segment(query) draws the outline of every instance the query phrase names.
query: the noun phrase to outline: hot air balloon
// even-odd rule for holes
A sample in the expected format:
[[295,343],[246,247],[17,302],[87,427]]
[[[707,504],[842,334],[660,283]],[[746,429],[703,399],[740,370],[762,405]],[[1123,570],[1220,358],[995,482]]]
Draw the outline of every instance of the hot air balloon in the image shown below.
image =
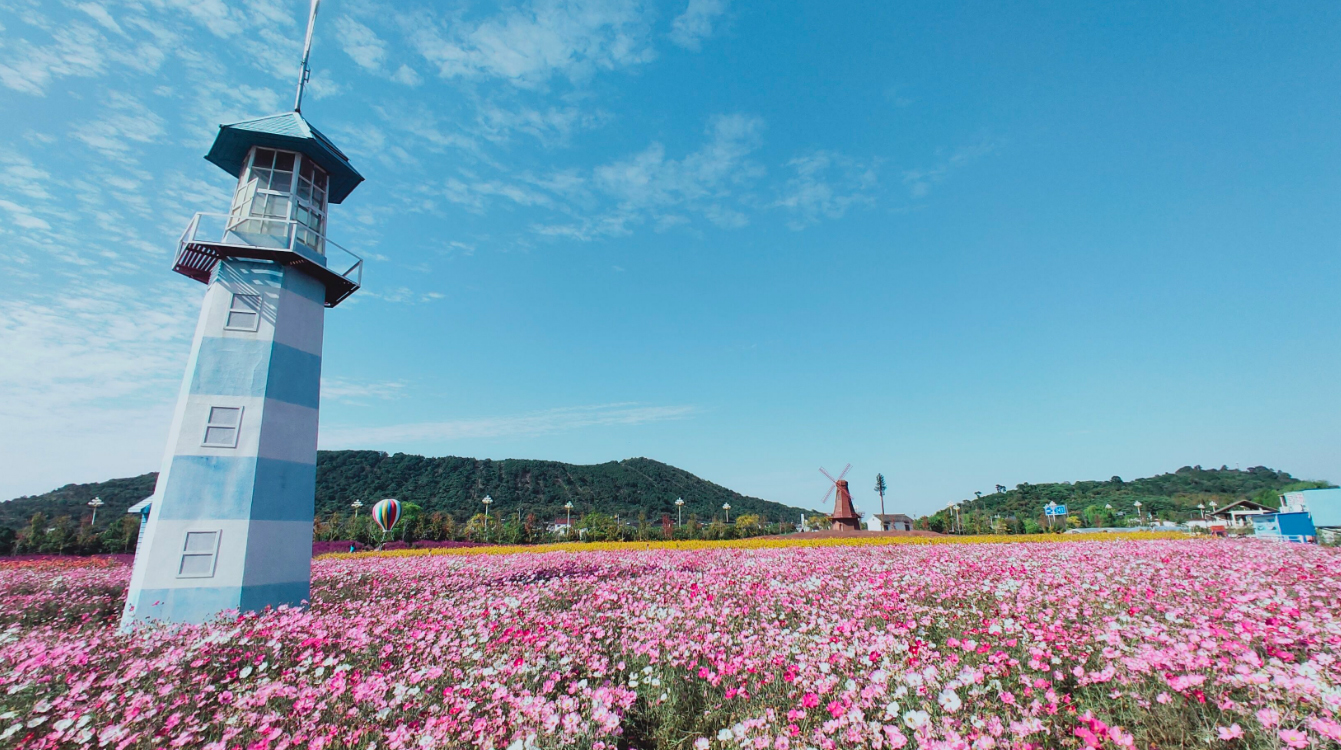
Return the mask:
[[372,511],[375,523],[385,534],[393,528],[401,516],[401,505],[397,499],[384,499],[376,503]]

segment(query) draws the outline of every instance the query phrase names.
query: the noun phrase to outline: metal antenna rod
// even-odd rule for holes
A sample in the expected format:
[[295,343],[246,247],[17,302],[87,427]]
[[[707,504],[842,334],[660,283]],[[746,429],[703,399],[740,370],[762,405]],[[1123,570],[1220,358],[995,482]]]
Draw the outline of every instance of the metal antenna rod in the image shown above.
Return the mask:
[[301,112],[301,103],[306,83],[310,76],[309,59],[313,37],[314,26],[320,0],[311,0],[310,14],[306,34],[294,108],[294,112]]

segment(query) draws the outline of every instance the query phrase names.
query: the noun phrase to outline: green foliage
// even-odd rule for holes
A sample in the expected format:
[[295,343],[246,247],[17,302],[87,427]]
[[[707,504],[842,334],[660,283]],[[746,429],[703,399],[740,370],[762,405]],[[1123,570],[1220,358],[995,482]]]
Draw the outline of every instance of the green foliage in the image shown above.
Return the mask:
[[486,495],[492,496],[491,514],[516,516],[518,508],[545,523],[565,516],[564,503],[574,503],[574,518],[594,511],[632,521],[642,514],[655,519],[666,513],[676,516],[675,498],[685,498],[684,514],[696,512],[709,518],[728,501],[738,512],[756,514],[774,522],[795,517],[800,509],[742,495],[671,466],[643,457],[594,465],[577,465],[548,461],[512,459],[498,461],[453,457],[430,458],[407,454],[389,454],[373,451],[322,451],[318,453],[316,513],[345,512],[355,498],[367,504],[388,496],[419,505],[428,513],[439,512],[466,519],[483,509],[480,502]]
[[[1199,505],[1223,507],[1240,499],[1250,499],[1275,508],[1279,503],[1279,495],[1285,492],[1331,486],[1327,482],[1301,481],[1287,473],[1263,467],[1240,470],[1223,466],[1218,469],[1204,469],[1199,466],[1184,466],[1176,472],[1127,481],[1116,475],[1107,481],[1084,481],[1072,483],[1033,484],[1023,483],[1009,491],[999,484],[995,493],[961,503],[963,522],[967,533],[986,533],[994,527],[998,519],[1012,519],[1023,533],[1036,533],[1083,525],[1097,527],[1117,526],[1136,522],[1135,502],[1140,501],[1142,516],[1171,521],[1186,521],[1200,516]],[[1049,526],[1041,511],[1050,502],[1068,506],[1070,514],[1063,523],[1058,518]],[[940,511],[927,522],[932,531],[950,527],[948,513]]]
[[98,511],[98,530],[119,524],[127,508],[152,494],[157,477],[155,472],[134,477],[109,480],[105,482],[85,484],[70,484],[42,495],[21,497],[7,502],[0,502],[0,526],[16,530],[26,527],[34,513],[41,512],[48,518],[67,516],[82,523],[92,517],[92,509],[86,504],[95,497],[99,497],[106,503]]
[[[574,503],[574,518],[595,513],[610,519],[608,525],[591,531],[602,539],[661,537],[659,525],[645,519],[676,515],[675,498],[684,497],[686,519],[698,512],[708,518],[726,502],[739,512],[761,518],[758,534],[771,522],[795,517],[798,509],[736,493],[676,468],[643,457],[596,465],[576,465],[545,461],[519,460],[494,461],[452,457],[436,458],[369,451],[319,451],[317,465],[315,540],[354,540],[369,546],[382,542],[383,534],[373,523],[370,511],[374,501],[393,496],[402,502],[402,518],[386,539],[406,541],[468,539],[525,543],[543,540],[548,522],[565,516],[564,503]],[[0,504],[0,554],[50,552],[85,554],[134,551],[140,519],[126,515],[128,507],[151,495],[158,475],[151,473],[136,477],[67,486],[43,495],[23,497]],[[472,525],[461,522],[482,512],[481,498],[492,495],[491,524],[486,530],[482,518]],[[87,524],[93,512],[86,504],[96,495],[103,500],[96,529]],[[612,517],[640,519],[637,527],[616,528]],[[356,516],[349,507],[355,498],[364,502],[364,511]],[[698,533],[698,526],[682,534]]]

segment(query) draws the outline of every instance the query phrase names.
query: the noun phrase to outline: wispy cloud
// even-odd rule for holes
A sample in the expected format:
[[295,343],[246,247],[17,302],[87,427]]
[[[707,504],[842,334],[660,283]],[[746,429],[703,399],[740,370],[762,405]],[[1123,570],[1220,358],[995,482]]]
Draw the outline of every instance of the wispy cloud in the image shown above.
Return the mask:
[[172,283],[152,290],[103,281],[67,285],[55,292],[0,302],[0,405],[0,422],[11,428],[0,431],[0,453],[6,456],[6,469],[0,477],[0,498],[49,489],[57,483],[121,476],[127,471],[153,468],[162,452],[173,401],[180,382],[203,287]]
[[729,0],[689,0],[686,9],[673,20],[669,37],[676,45],[695,51],[700,49],[702,40],[711,36],[719,19],[727,11]]
[[365,405],[373,401],[383,401],[396,399],[406,395],[406,383],[400,380],[368,382],[339,377],[323,377],[321,383],[321,398],[353,405]]
[[102,53],[103,36],[94,28],[84,23],[74,23],[56,30],[47,44],[35,44],[25,39],[18,39],[9,46],[10,53],[0,65],[0,84],[20,92],[41,96],[53,79],[75,76],[94,76],[103,72],[107,61]]
[[386,44],[371,28],[347,16],[336,18],[335,25],[336,35],[343,50],[360,67],[371,72],[380,72],[387,55]]
[[321,438],[322,448],[373,447],[411,442],[422,442],[538,435],[604,426],[627,426],[687,418],[699,410],[692,406],[652,406],[633,403],[613,403],[601,405],[559,408],[517,415],[368,427],[345,427],[323,428]]
[[114,93],[109,96],[108,111],[99,118],[76,124],[73,131],[74,137],[107,156],[120,160],[129,160],[134,143],[151,143],[164,134],[163,119],[146,107],[136,98],[121,93]]
[[956,149],[934,166],[906,170],[903,174],[903,182],[913,198],[920,198],[926,196],[932,186],[945,180],[954,172],[984,156],[993,152],[1000,144],[997,140],[987,137],[982,137],[974,142],[960,147]]
[[550,180],[556,191],[564,192],[569,200],[596,193],[615,202],[612,207],[594,215],[581,216],[575,221],[536,225],[534,230],[541,234],[581,239],[628,234],[634,226],[649,223],[663,229],[687,221],[684,212],[696,214],[721,227],[737,228],[748,223],[747,215],[740,210],[741,192],[765,173],[764,168],[748,157],[761,145],[764,120],[749,115],[735,114],[714,116],[707,126],[704,145],[680,159],[667,158],[665,147],[656,141],[639,153],[594,168],[589,177],[576,178],[570,174],[562,180]]
[[799,230],[816,223],[823,218],[840,219],[852,205],[875,203],[872,193],[877,184],[876,169],[873,163],[860,161],[831,151],[818,151],[792,159],[788,164],[796,174],[787,181],[775,206],[787,210],[792,216],[788,223],[789,228]]
[[421,13],[405,21],[413,28],[410,38],[417,50],[445,78],[498,78],[526,88],[540,85],[557,75],[578,81],[590,77],[596,70],[621,68],[650,62],[657,55],[650,41],[653,10],[638,0],[535,0],[520,7],[507,9],[495,16],[472,22],[458,15],[444,20]]

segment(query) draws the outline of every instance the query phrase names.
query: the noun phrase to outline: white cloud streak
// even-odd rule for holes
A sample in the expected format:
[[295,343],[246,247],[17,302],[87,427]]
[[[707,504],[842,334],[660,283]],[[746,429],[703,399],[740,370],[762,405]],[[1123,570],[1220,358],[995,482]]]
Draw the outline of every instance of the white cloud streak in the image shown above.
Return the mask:
[[173,284],[150,291],[105,281],[86,284],[76,283],[49,294],[0,302],[0,404],[0,422],[9,427],[0,431],[0,453],[5,456],[6,471],[0,473],[0,499],[47,490],[66,481],[92,481],[158,466],[198,311],[202,287]]
[[673,20],[669,37],[674,44],[697,52],[701,47],[702,40],[710,37],[714,32],[716,23],[728,8],[728,0],[689,0],[686,9]]
[[386,57],[386,43],[369,27],[348,17],[340,17],[335,20],[336,34],[344,52],[363,69],[372,72],[380,72]]
[[825,219],[840,219],[852,205],[874,204],[872,192],[878,183],[874,164],[859,161],[831,151],[817,151],[810,154],[792,159],[788,164],[796,174],[787,181],[775,206],[787,210],[793,217],[787,222],[790,229],[799,230]]
[[650,44],[652,11],[636,0],[537,0],[474,23],[457,16],[444,22],[422,14],[408,21],[414,28],[410,39],[421,55],[436,67],[443,78],[500,78],[522,87],[535,87],[558,75],[577,81],[588,78],[597,70],[610,70],[648,63],[655,58],[655,48]]

